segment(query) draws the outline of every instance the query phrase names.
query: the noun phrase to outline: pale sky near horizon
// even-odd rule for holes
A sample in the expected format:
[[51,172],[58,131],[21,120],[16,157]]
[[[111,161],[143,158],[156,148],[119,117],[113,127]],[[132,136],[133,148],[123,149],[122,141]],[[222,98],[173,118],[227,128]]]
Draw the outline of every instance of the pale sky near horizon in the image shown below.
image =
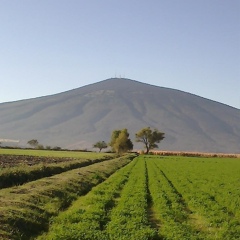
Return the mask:
[[240,109],[240,0],[234,0],[149,0],[101,0],[38,0],[0,0],[0,103],[49,95],[69,90],[114,77],[124,77],[158,86],[172,88],[188,92],[235,107]]

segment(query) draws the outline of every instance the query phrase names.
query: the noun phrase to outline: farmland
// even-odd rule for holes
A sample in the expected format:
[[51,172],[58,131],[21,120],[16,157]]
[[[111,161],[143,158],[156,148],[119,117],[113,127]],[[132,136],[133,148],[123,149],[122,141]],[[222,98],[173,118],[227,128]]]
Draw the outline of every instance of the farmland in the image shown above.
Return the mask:
[[[51,177],[45,177],[40,174],[36,179],[32,180],[32,179],[20,186],[7,187],[0,189],[0,239],[29,239],[35,236],[41,232],[47,229],[51,217],[58,215],[59,212],[65,209],[75,200],[80,196],[87,193],[93,187],[106,179],[118,169],[130,162],[134,155],[129,155],[125,157],[117,158],[112,155],[112,159],[105,159],[105,154],[95,154],[95,162],[91,153],[88,154],[92,161],[90,163],[88,159],[81,158],[82,153],[78,153],[78,160],[80,165],[87,162],[87,166],[80,166],[66,169],[60,173],[52,172]],[[21,181],[22,166],[18,169],[15,165],[14,170]],[[12,168],[3,168],[0,172],[4,172],[3,176],[7,176],[7,173],[12,174]],[[24,177],[32,175],[31,166],[27,166]],[[69,165],[68,159],[65,163],[56,163],[55,167],[61,164]],[[38,167],[38,163],[32,167]],[[48,170],[48,164],[44,167]],[[82,156],[86,156],[85,152]],[[108,153],[106,157],[110,157]],[[55,159],[57,162],[58,158]]]
[[28,156],[43,157],[62,158],[84,158],[93,159],[104,156],[108,155],[112,155],[109,153],[99,153],[89,152],[69,151],[61,151],[45,150],[25,149],[2,149],[4,148],[0,149],[0,156],[3,155],[11,155]]
[[[17,185],[20,185],[24,183],[42,178],[47,177],[81,167],[90,165],[94,163],[103,161],[114,157],[113,154],[100,154],[88,153],[74,154],[75,158],[65,157],[55,157],[58,156],[62,156],[58,152],[54,152],[42,151],[40,156],[35,156],[40,151],[21,151],[23,152],[16,151],[11,151],[11,153],[15,153],[14,155],[9,155],[9,150],[4,154],[0,156],[0,189]],[[16,152],[18,153],[30,154],[34,154],[32,155],[16,155]],[[67,152],[62,155],[67,156]],[[47,152],[49,156],[46,155]]]
[[138,157],[127,155],[123,157],[107,160],[102,156],[102,162],[93,162],[87,166],[80,166],[75,169],[69,169],[58,174],[33,180],[20,186],[9,187],[0,190],[0,238],[5,239],[36,239],[40,240],[47,239],[124,239],[164,239],[168,240],[181,239],[240,239],[240,160],[236,158],[223,158],[143,155]]

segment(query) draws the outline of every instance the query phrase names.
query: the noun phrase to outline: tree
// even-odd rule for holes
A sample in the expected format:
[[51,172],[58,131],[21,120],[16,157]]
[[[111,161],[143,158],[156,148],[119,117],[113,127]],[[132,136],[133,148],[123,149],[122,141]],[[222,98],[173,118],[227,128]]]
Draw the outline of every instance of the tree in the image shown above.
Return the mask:
[[116,153],[120,155],[123,154],[123,153],[133,149],[133,144],[131,140],[129,138],[129,134],[126,128],[121,130],[115,130],[112,132],[111,141],[109,144],[112,148],[112,150],[116,152]]
[[37,147],[39,144],[38,140],[34,139],[30,140],[27,142],[30,146],[31,146],[35,148],[37,148]]
[[93,146],[93,148],[99,148],[99,152],[101,152],[101,150],[107,148],[108,147],[106,143],[104,142],[106,141],[100,141],[96,142]]
[[148,154],[150,149],[157,148],[158,148],[158,145],[155,143],[160,143],[160,141],[164,139],[164,133],[158,131],[157,129],[151,130],[150,127],[147,127],[140,130],[140,131],[135,134],[136,138],[136,142],[142,142],[145,146],[146,150],[146,154]]

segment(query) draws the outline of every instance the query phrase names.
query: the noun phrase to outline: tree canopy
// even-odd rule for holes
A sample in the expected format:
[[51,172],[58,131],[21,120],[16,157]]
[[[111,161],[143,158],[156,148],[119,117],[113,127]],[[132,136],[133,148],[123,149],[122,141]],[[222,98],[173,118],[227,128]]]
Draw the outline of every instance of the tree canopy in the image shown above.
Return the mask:
[[108,147],[106,143],[104,142],[106,141],[100,141],[96,142],[93,146],[94,148],[98,148],[99,150],[100,153],[102,151],[100,150],[107,148]]
[[35,148],[37,148],[37,147],[39,144],[38,140],[34,139],[30,140],[27,142],[30,146],[31,146]]
[[158,145],[155,143],[160,143],[160,141],[164,139],[164,133],[160,132],[156,129],[153,130],[149,127],[147,127],[140,130],[140,131],[135,134],[136,138],[136,142],[141,142],[143,143],[145,148],[146,148],[146,154],[148,154],[150,149],[158,148]]
[[115,130],[112,132],[111,141],[109,144],[112,148],[112,150],[116,152],[116,153],[122,155],[120,154],[124,154],[123,153],[133,149],[133,144],[131,140],[129,138],[129,134],[127,129],[124,129],[120,130]]

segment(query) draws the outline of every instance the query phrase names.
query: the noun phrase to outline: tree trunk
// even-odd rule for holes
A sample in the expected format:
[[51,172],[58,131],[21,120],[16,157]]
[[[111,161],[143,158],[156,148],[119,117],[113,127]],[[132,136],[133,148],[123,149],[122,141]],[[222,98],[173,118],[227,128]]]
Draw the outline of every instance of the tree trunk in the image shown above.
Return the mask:
[[149,152],[149,148],[150,147],[146,146],[146,154],[150,153]]

